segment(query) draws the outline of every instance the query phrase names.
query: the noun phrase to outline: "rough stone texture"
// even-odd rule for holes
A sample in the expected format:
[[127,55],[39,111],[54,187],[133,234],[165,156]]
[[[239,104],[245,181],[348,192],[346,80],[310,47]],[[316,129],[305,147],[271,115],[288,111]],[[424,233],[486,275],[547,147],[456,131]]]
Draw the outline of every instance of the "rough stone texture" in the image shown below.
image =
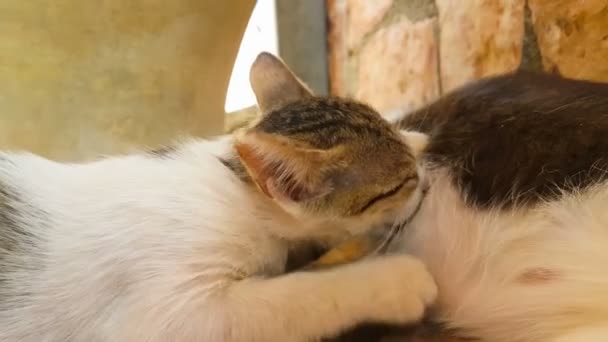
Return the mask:
[[429,19],[413,23],[407,17],[403,17],[394,23],[378,31],[369,40],[360,53],[356,98],[370,104],[380,111],[385,113],[397,109],[410,109],[418,107],[437,97],[439,93],[437,58],[437,49],[433,29],[436,19]]
[[347,0],[347,32],[348,37],[347,40],[349,49],[355,48],[360,43],[362,39],[367,33],[371,32],[374,27],[379,24],[393,3],[393,0]]
[[445,93],[467,82],[481,77],[508,72],[517,68],[520,63],[522,52],[522,43],[524,28],[524,0],[437,0],[440,24],[440,60],[442,89]]
[[254,0],[211,1],[189,0],[166,1],[162,0],[110,0],[99,2],[71,0],[53,0],[29,1],[5,0],[0,3],[0,119],[0,149],[25,149],[54,159],[69,160],[86,159],[102,154],[122,153],[131,149],[168,143],[183,134],[196,135],[220,134],[223,130],[224,102],[228,82],[242,35],[254,4]]
[[563,75],[567,77],[600,81],[608,81],[608,0],[529,0],[529,4],[532,15],[545,70]]
[[393,12],[396,14],[402,14],[406,16],[413,22],[437,16],[437,9],[435,4],[435,0],[395,0],[394,6],[389,14],[390,16]]
[[[330,26],[335,26],[329,37],[330,57],[330,79],[333,95],[357,95],[372,102],[387,107],[397,102],[395,93],[388,88],[397,83],[398,74],[403,66],[390,57],[391,53],[404,58],[398,53],[399,45],[389,48],[378,42],[378,35],[386,35],[387,27],[392,32],[393,42],[398,40],[395,25],[407,17],[413,24],[398,26],[406,30],[411,30],[411,26],[438,15],[439,19],[435,29],[437,38],[427,37],[433,41],[419,44],[428,45],[441,44],[437,49],[439,56],[426,58],[424,53],[415,50],[416,57],[408,56],[407,66],[426,70],[431,63],[439,64],[439,89],[445,93],[469,81],[486,76],[508,72],[518,68],[530,70],[556,72],[568,77],[604,81],[608,80],[608,1],[602,0],[393,0],[392,4],[347,0],[328,0]],[[348,22],[349,17],[358,17],[372,19]],[[410,87],[428,87],[424,81]],[[410,89],[409,94],[426,92],[422,88],[415,91]],[[387,48],[390,53],[372,51]],[[348,41],[357,48],[349,49]]]

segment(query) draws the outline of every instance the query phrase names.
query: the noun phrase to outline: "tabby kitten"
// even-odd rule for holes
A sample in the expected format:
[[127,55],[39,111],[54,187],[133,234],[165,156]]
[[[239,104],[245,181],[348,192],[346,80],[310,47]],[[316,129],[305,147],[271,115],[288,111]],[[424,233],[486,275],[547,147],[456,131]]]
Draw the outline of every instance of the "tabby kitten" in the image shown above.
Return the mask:
[[[429,135],[429,142],[422,156],[431,187],[419,211],[407,227],[402,242],[396,248],[413,253],[425,262],[438,283],[437,319],[463,336],[491,342],[547,342],[608,341],[608,96],[608,85],[524,72],[482,80],[457,90],[426,107],[405,116],[398,124],[404,129],[420,131]],[[405,337],[391,341],[410,341]]]
[[420,200],[422,183],[415,164],[417,134],[403,138],[372,109],[357,103],[339,99],[314,97],[279,60],[268,54],[261,54],[252,67],[251,82],[264,115],[256,125],[236,136],[210,141],[195,140],[160,151],[108,158],[85,164],[60,164],[27,153],[2,153],[0,160],[0,341],[58,341],[308,341],[333,334],[363,321],[408,322],[418,320],[436,295],[436,285],[421,262],[407,256],[385,257],[322,272],[299,272],[283,275],[288,248],[293,242],[331,238],[357,233],[373,226],[407,217]]

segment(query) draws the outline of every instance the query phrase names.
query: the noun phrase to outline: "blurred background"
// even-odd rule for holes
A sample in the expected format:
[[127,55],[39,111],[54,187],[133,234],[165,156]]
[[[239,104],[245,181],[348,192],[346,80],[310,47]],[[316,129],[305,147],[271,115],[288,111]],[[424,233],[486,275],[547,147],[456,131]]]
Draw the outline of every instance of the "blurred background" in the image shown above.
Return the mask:
[[375,0],[329,0],[327,5],[331,28],[329,33],[331,88],[333,93],[354,96],[383,110],[417,107],[467,82],[481,77],[508,72],[519,68],[560,74],[567,77],[608,82],[608,1],[604,0]]
[[555,73],[568,77],[608,82],[608,0],[594,0],[238,0],[210,1],[200,0],[106,0],[97,2],[77,0],[3,0],[0,4],[0,148],[29,150],[57,160],[80,160],[166,144],[183,135],[205,137],[228,132],[243,125],[255,115],[254,98],[248,83],[248,68],[259,51],[269,51],[279,55],[318,93],[353,97],[369,103],[382,111],[416,108],[471,80],[520,68]]

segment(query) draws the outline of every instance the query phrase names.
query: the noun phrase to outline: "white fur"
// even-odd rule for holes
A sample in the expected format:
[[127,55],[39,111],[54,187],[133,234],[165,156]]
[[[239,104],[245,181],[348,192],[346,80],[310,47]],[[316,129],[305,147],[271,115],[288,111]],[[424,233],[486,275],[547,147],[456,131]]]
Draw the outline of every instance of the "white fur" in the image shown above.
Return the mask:
[[421,154],[428,144],[429,140],[428,135],[421,133],[413,131],[401,130],[400,132],[403,138],[406,143],[410,148],[413,154],[417,158]]
[[490,342],[555,342],[608,341],[608,184],[601,184],[583,193],[567,195],[558,201],[545,203],[533,208],[499,212],[472,209],[464,204],[462,197],[450,181],[445,170],[430,171],[427,176],[431,184],[429,193],[403,240],[403,248],[422,259],[427,265],[438,283],[439,291],[438,308],[442,316],[451,326]]
[[406,105],[407,106],[402,106],[393,108],[382,113],[382,117],[390,123],[395,124],[405,116],[410,113],[414,110],[414,108]]
[[[421,262],[406,256],[387,257],[327,271],[282,275],[288,240],[336,231],[331,222],[298,222],[253,188],[243,184],[213,155],[223,155],[230,150],[230,138],[211,142],[194,142],[183,145],[170,157],[156,157],[142,154],[108,159],[81,165],[58,164],[29,154],[4,155],[0,165],[0,182],[16,190],[25,206],[42,211],[38,216],[21,215],[26,230],[40,242],[5,260],[0,268],[11,272],[11,281],[0,285],[0,341],[51,342],[80,341],[94,342],[169,341],[307,341],[335,333],[362,321],[409,322],[420,318],[426,305],[434,300],[436,287]],[[369,223],[352,221],[347,229],[355,231]]]

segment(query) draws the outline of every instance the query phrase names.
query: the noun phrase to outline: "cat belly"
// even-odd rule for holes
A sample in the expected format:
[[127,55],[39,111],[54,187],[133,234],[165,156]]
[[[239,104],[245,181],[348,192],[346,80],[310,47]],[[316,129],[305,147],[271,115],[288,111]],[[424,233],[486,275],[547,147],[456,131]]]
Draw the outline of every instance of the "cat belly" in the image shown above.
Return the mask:
[[482,211],[468,207],[446,177],[437,178],[423,206],[404,237],[404,249],[424,260],[435,277],[439,287],[438,313],[450,326],[470,335],[489,341],[549,341],[562,334],[590,325],[608,325],[608,274],[605,267],[608,261],[608,214],[605,208],[608,201],[608,186],[602,185],[580,194],[567,195],[558,201],[543,204],[537,207],[506,211]]

